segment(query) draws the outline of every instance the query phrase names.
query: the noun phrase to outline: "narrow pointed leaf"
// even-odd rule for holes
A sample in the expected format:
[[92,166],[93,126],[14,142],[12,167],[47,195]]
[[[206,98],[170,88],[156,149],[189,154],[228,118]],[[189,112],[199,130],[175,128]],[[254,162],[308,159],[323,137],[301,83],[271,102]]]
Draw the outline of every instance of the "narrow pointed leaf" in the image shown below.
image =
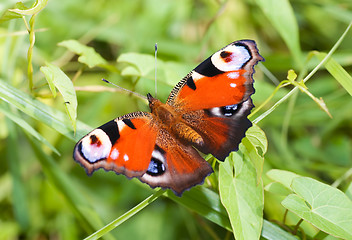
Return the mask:
[[41,70],[44,74],[50,83],[51,82],[52,82],[62,95],[66,109],[67,112],[74,130],[76,130],[77,107],[77,99],[75,90],[72,82],[62,70],[58,67],[52,64],[48,63],[46,63],[47,67],[41,67]]
[[[6,10],[3,14],[0,19],[0,23],[14,19],[21,18],[22,16],[21,14],[8,10]],[[17,2],[15,6],[16,9],[22,10],[29,9],[21,2]]]
[[13,9],[9,9],[9,11],[23,15],[33,15],[38,13],[42,10],[44,9],[44,8],[47,4],[48,0],[37,0],[34,5],[33,7],[26,9],[17,9],[19,8]]
[[107,64],[107,61],[103,58],[91,47],[86,46],[75,40],[68,40],[61,42],[57,45],[64,47],[65,47],[76,54],[79,55],[78,61],[85,64],[90,68],[94,68],[93,67]]

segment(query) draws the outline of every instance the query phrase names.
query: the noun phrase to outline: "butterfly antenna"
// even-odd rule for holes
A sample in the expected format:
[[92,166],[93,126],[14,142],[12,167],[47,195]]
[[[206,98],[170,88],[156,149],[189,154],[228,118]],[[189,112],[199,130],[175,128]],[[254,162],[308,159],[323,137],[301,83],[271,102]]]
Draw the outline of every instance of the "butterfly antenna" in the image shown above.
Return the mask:
[[155,98],[157,98],[157,43],[155,43]]
[[116,87],[124,91],[128,92],[137,96],[143,99],[147,100],[147,97],[142,95],[138,93],[122,87],[115,84],[103,78],[102,81],[106,82],[107,83],[111,84]]

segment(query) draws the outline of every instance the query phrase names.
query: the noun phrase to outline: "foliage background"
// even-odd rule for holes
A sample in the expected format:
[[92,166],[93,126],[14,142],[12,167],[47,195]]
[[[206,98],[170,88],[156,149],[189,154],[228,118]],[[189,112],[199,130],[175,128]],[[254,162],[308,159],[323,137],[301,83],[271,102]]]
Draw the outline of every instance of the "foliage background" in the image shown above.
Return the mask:
[[[273,92],[277,84],[286,78],[289,68],[304,76],[319,63],[317,57],[306,63],[307,53],[313,50],[328,52],[341,36],[352,19],[352,7],[350,1],[325,0],[321,1],[290,0],[299,34],[295,36],[294,26],[285,27],[285,22],[272,21],[278,15],[285,13],[279,4],[271,7],[277,11],[265,12],[270,1],[240,0],[219,1],[213,0],[185,0],[171,1],[149,0],[132,1],[50,0],[43,10],[35,18],[35,43],[33,51],[33,92],[28,87],[27,52],[30,47],[30,41],[23,18],[0,22],[0,78],[20,91],[61,112],[65,112],[64,100],[60,94],[54,99],[40,68],[48,62],[61,68],[73,81],[77,91],[78,103],[78,119],[93,128],[123,114],[138,110],[148,110],[145,102],[124,93],[116,93],[100,90],[97,85],[108,88],[100,79],[104,78],[144,95],[149,92],[154,93],[154,82],[152,77],[144,77],[139,81],[122,73],[128,63],[116,61],[121,54],[130,52],[154,54],[154,43],[158,43],[158,58],[170,64],[159,67],[158,79],[158,96],[164,101],[174,85],[203,59],[218,49],[235,40],[246,38],[255,40],[266,62],[256,67],[255,81],[256,93],[253,97],[256,106],[260,106]],[[88,177],[80,166],[73,161],[72,152],[75,142],[79,137],[74,135],[71,127],[71,138],[59,131],[58,127],[17,110],[1,99],[0,126],[0,239],[81,239],[123,214],[150,195],[154,191],[135,180],[128,181],[125,177],[101,170]],[[306,85],[314,96],[323,98],[333,118],[329,117],[310,97],[300,92],[278,107],[258,124],[266,133],[269,147],[265,157],[263,179],[265,184],[270,182],[265,173],[272,169],[288,170],[338,187],[351,198],[352,132],[351,95],[322,67]],[[114,230],[105,238],[156,239],[215,239],[234,238],[230,232],[168,198],[159,198],[158,200]],[[74,39],[95,49],[108,63],[90,68],[80,62],[78,57],[57,43],[70,39]],[[282,197],[267,191],[265,195],[264,219],[282,224],[286,209],[281,205]],[[350,74],[352,62],[352,36],[350,31],[333,56],[338,63]],[[251,119],[253,120],[284,96],[293,87],[289,86],[279,90],[266,106]],[[306,221],[300,227],[301,237],[313,238],[319,231]],[[25,124],[29,125],[44,137],[61,155],[55,153],[41,141],[35,140]],[[14,8],[15,1],[5,0],[0,3],[0,12],[4,13],[8,8]],[[300,219],[290,212],[286,220],[286,225],[295,225]],[[4,112],[11,112],[20,119],[17,123]],[[155,67],[147,62],[143,67],[150,69],[153,77]],[[291,35],[285,37],[282,33],[286,28]],[[34,1],[26,1],[25,5],[29,8]],[[78,130],[82,131],[84,125],[79,121]],[[30,16],[25,16],[27,23]]]

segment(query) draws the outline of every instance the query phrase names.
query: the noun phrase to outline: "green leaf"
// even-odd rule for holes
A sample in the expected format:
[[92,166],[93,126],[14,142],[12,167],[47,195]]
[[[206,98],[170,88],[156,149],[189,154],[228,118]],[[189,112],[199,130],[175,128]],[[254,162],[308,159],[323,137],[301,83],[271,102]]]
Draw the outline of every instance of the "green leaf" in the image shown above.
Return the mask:
[[[219,165],[219,189],[221,201],[228,213],[232,228],[234,233],[235,239],[259,239],[261,232],[263,221],[263,215],[264,201],[262,180],[261,179],[258,185],[256,170],[249,159],[249,156],[243,155],[244,154],[240,151],[231,154],[228,159]],[[238,161],[243,162],[242,168],[239,174],[233,174],[239,169],[234,169],[234,167]]]
[[75,40],[67,40],[59,43],[58,42],[58,46],[66,47],[68,49],[81,57],[77,58],[79,62],[86,64],[89,68],[94,68],[92,67],[106,65],[107,61],[98,54],[94,49],[94,48],[86,46]]
[[260,181],[263,169],[264,159],[264,154],[266,153],[267,149],[267,140],[265,134],[258,126],[254,124],[246,133],[246,137],[242,141],[242,147],[240,144],[240,148],[245,147],[246,154],[252,162],[257,172],[257,182],[259,183]]
[[[52,85],[53,83],[58,90],[59,90],[63,97],[65,104],[66,110],[71,121],[71,122],[75,132],[76,128],[77,110],[77,99],[75,90],[72,82],[62,70],[58,67],[52,64],[48,63],[45,64],[49,67],[41,67],[40,69],[44,74],[45,75],[51,89],[53,88]],[[55,90],[55,94],[56,96],[56,92]]]
[[52,93],[54,98],[56,98],[57,94],[54,82],[54,75],[53,75],[51,70],[47,67],[41,67],[40,69],[44,74],[48,83],[50,89]]
[[139,70],[132,66],[128,66],[124,68],[121,73],[122,76],[136,76],[140,77],[141,76],[141,72],[140,74]]
[[287,78],[290,82],[294,82],[296,80],[297,76],[297,75],[294,70],[290,69],[288,72]]
[[286,187],[287,189],[291,189],[291,185],[293,180],[294,179],[301,176],[299,175],[289,171],[276,169],[271,169],[273,170],[269,170],[266,174],[268,177],[274,181],[279,183]]
[[346,191],[346,195],[348,196],[351,201],[352,199],[352,182],[351,182],[348,187]]
[[265,134],[264,132],[258,125],[254,124],[253,125],[251,128],[250,127],[246,133],[246,136],[251,143],[257,148],[259,148],[260,151],[261,149],[261,153],[257,153],[260,154],[262,157],[266,153],[268,145],[267,139]]
[[256,0],[257,3],[271,23],[274,26],[285,42],[292,54],[296,65],[302,67],[301,58],[301,52],[299,40],[299,30],[297,22],[291,5],[289,0]]
[[33,7],[25,9],[18,8],[14,9],[10,9],[7,11],[9,11],[20,14],[21,15],[33,15],[39,13],[47,4],[48,0],[36,0],[36,1],[33,6]]
[[[131,53],[125,53],[120,55],[118,59],[118,63],[124,63],[129,64],[123,68],[121,72],[121,76],[127,76],[142,77],[153,80],[155,79],[155,59],[154,55],[143,54],[130,52]],[[157,81],[165,83],[169,85],[169,86],[173,86],[189,72],[189,68],[183,64],[170,61],[163,61],[157,58]]]
[[[127,53],[121,54],[117,60],[120,63],[125,63],[129,64],[122,72],[121,74],[125,76],[131,76],[144,77],[150,79],[154,79],[155,77],[155,57],[152,55],[136,53],[130,52],[132,53]],[[157,64],[157,70],[158,68],[157,75],[157,79],[165,82],[164,62],[158,59]]]
[[336,237],[347,239],[352,239],[352,201],[341,191],[335,188],[308,177],[298,177],[292,180],[292,188],[296,194],[292,194],[290,195],[282,201],[282,205],[299,216],[300,217],[309,222],[321,230]]
[[[6,10],[3,14],[0,19],[0,23],[14,19],[21,18],[22,16],[21,14],[8,10]],[[15,8],[18,9],[23,10],[28,9],[22,2],[18,2],[15,4]]]
[[4,108],[0,106],[0,112],[4,113],[6,116],[31,135],[41,142],[47,146],[54,152],[58,155],[60,156],[60,154],[57,149],[53,146],[41,135],[24,120],[24,119],[17,116]]
[[266,191],[283,196],[286,196],[293,192],[290,191],[281,184],[276,182],[272,182],[265,186],[265,191]]
[[67,115],[62,112],[50,107],[47,105],[33,98],[27,94],[17,89],[0,79],[0,98],[9,103],[15,107],[29,116],[40,121],[45,124],[59,132],[70,139],[77,141],[88,132],[92,128],[81,122],[77,121],[77,130],[75,136],[71,125],[67,117]]
[[[352,78],[350,74],[337,62],[332,58],[329,58],[325,63],[324,65],[328,71],[341,85],[352,97]],[[325,58],[327,54],[325,53],[318,53],[317,56],[320,61],[324,59]]]

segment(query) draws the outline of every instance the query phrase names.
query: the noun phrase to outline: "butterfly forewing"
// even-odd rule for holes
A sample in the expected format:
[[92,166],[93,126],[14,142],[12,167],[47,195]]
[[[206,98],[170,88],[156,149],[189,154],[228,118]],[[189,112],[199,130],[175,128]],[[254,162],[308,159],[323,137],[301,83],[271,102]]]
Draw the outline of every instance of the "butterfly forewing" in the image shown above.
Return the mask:
[[183,110],[198,110],[237,104],[246,100],[254,93],[253,82],[254,65],[259,61],[265,60],[259,54],[254,41],[250,40],[243,40],[232,43],[215,53],[199,65],[177,84],[168,98],[167,103]]
[[74,159],[86,168],[87,172],[90,174],[97,169],[102,168],[126,175],[128,177],[138,177],[143,175],[146,171],[149,165],[151,155],[153,151],[157,135],[157,131],[153,128],[151,123],[152,117],[150,113],[136,112],[118,118],[109,122],[94,130],[81,139],[76,145],[74,152]]

